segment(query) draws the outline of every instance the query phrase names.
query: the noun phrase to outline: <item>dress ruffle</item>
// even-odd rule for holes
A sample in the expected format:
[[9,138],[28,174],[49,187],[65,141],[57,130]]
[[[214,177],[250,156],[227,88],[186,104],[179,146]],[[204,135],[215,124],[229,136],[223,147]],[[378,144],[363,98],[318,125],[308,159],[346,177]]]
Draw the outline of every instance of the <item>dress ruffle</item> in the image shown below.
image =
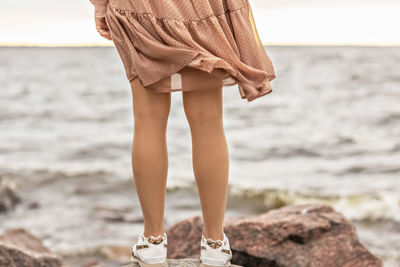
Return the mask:
[[251,8],[247,0],[171,0],[167,1],[153,0],[110,0],[107,9],[106,17],[111,33],[111,37],[121,57],[129,82],[138,76],[144,86],[150,85],[177,72],[186,66],[196,68],[210,73],[217,68],[221,68],[227,72],[222,85],[238,85],[241,98],[250,101],[272,92],[270,81],[275,78],[274,68],[259,38],[254,21]]

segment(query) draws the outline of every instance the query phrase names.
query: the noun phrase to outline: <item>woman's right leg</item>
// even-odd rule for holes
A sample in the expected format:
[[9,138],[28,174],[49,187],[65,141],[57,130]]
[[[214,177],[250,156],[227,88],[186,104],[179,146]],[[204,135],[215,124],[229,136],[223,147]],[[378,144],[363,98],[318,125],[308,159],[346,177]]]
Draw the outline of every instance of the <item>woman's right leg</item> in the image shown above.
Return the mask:
[[171,102],[171,93],[157,92],[144,88],[140,80],[137,78],[131,81],[134,121],[134,130],[132,148],[132,169],[138,196],[144,220],[144,234],[147,238],[150,235],[157,236],[165,231],[163,223],[165,196],[168,168],[168,158],[166,136],[167,124]]

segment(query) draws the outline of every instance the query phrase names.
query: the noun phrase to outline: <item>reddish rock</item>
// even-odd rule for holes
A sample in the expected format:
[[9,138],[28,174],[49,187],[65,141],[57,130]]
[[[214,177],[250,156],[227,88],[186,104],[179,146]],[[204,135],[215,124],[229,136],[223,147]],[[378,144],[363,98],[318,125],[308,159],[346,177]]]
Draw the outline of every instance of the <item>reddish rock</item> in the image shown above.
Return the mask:
[[0,266],[15,267],[57,267],[62,266],[62,260],[57,256],[53,254],[45,247],[43,245],[41,241],[29,233],[22,229],[16,229],[14,230],[10,230],[0,236]]
[[[309,204],[305,205],[291,205],[256,216],[233,218],[226,218],[224,224],[224,230],[230,241],[233,254],[232,263],[249,267],[267,266],[298,267],[306,266],[315,267],[379,267],[383,266],[382,262],[372,254],[368,250],[358,239],[355,227],[342,215],[329,206],[316,204]],[[199,258],[200,250],[199,246],[203,223],[200,215],[175,224],[167,230],[168,240],[168,258]]]

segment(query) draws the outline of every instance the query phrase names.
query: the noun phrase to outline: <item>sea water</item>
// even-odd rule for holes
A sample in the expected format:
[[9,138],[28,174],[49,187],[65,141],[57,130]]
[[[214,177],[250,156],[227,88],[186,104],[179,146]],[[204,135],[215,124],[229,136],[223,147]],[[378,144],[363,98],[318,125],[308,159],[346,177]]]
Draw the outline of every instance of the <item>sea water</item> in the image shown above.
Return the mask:
[[[230,158],[230,199],[226,216],[235,216],[260,213],[289,204],[312,203],[327,203],[345,215],[356,225],[359,237],[366,246],[389,265],[400,261],[400,75],[399,71],[400,47],[371,47],[265,46],[274,65],[277,78],[272,82],[273,92],[251,102],[241,99],[237,86],[223,87],[224,123]],[[114,47],[50,48],[24,47],[0,48],[0,179],[12,183],[24,201],[16,210],[0,216],[0,231],[17,226],[31,231],[42,239],[56,251],[65,255],[72,254],[106,244],[130,244],[141,229],[141,214],[132,179],[130,151],[133,131],[131,88],[125,76],[122,64]],[[183,111],[181,92],[173,92],[167,132],[169,162],[166,209],[165,213],[167,226],[190,216],[200,215],[200,207],[192,170],[190,130]],[[136,219],[136,224],[111,222],[119,215]]]

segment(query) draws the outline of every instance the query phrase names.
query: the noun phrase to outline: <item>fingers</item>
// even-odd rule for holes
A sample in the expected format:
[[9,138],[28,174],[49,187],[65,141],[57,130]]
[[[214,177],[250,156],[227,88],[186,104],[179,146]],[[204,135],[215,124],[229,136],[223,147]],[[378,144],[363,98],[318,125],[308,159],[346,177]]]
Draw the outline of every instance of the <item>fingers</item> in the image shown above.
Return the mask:
[[110,31],[107,27],[106,29],[101,27],[97,27],[97,30],[101,37],[102,36],[104,38],[109,39],[107,40],[112,40],[110,32]]
[[101,18],[96,18],[96,28],[99,34],[104,38],[109,39],[107,40],[112,40],[109,28],[107,23],[105,17]]
[[109,30],[99,29],[98,30],[98,31],[101,37],[102,36],[104,38],[109,39],[107,40],[112,40],[110,33],[110,32]]

